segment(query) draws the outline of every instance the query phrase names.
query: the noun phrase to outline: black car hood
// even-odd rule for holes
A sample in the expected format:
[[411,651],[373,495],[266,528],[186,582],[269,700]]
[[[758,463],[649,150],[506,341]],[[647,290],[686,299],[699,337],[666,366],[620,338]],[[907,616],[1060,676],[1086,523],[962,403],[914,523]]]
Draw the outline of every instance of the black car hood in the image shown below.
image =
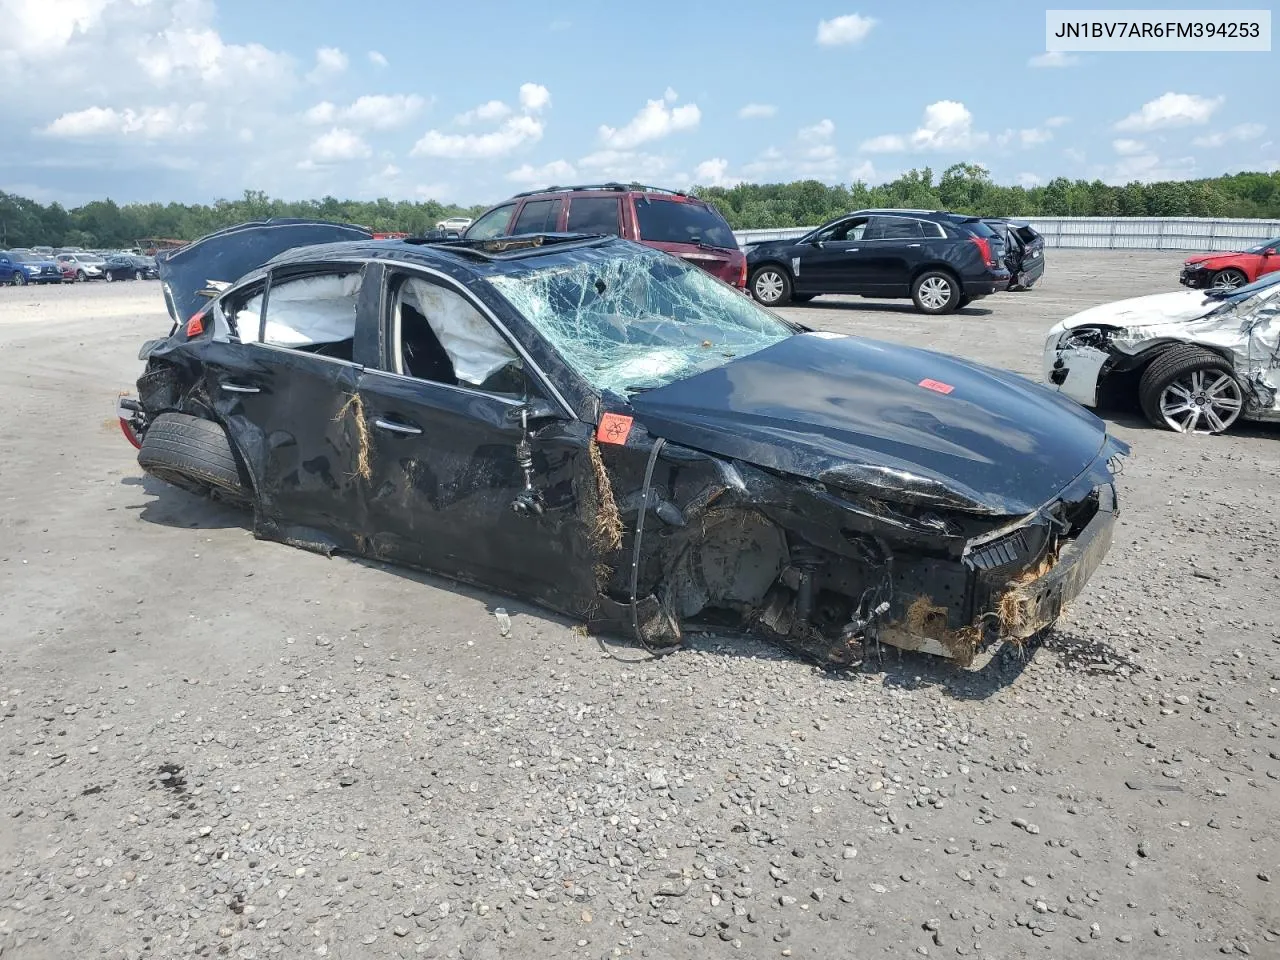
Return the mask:
[[[843,335],[808,333],[793,336],[745,358],[631,398],[636,417],[651,433],[677,443],[883,499],[1003,516],[1025,515],[1047,504],[1100,457],[1108,440],[1103,422],[1076,404],[1024,378],[929,351]],[[1128,449],[1111,440],[1117,453]]]
[[297,247],[344,241],[373,239],[371,232],[362,227],[320,220],[275,218],[262,221],[242,223],[205,236],[178,249],[157,254],[157,266],[169,312],[175,322],[185,322],[208,302],[200,293],[212,282],[230,284],[263,265],[279,254]]

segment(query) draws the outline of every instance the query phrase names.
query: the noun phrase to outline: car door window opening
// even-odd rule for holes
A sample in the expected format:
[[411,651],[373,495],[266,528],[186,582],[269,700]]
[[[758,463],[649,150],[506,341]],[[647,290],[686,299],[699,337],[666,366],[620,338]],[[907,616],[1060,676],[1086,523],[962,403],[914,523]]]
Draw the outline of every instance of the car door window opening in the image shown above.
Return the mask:
[[472,302],[456,291],[419,277],[406,277],[396,282],[392,305],[395,373],[454,386],[461,385],[503,395],[521,392],[525,379],[520,357]]
[[235,327],[242,342],[259,342],[267,345],[305,351],[348,361],[352,361],[356,319],[356,303],[362,281],[361,272],[324,273],[272,281],[233,309]]

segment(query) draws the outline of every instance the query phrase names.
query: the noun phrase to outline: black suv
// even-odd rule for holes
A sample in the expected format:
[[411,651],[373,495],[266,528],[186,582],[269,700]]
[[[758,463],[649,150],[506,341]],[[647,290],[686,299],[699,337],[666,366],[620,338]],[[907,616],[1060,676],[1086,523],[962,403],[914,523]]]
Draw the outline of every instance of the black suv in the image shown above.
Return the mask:
[[819,294],[854,294],[870,297],[911,298],[919,311],[932,314],[947,313],[1009,286],[1010,274],[1003,261],[1005,251],[1002,239],[980,218],[941,211],[889,210],[862,210],[842,216],[796,239],[763,242],[747,250],[748,288],[754,298],[768,307],[806,301]]

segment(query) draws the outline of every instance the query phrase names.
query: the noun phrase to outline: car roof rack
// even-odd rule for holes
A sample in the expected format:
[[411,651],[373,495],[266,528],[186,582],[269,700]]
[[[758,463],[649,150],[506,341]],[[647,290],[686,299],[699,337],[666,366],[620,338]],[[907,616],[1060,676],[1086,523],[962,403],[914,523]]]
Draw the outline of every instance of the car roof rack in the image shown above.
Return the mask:
[[544,248],[566,244],[609,239],[609,235],[574,233],[539,233],[497,237],[488,239],[463,239],[433,240],[421,237],[408,238],[397,242],[422,247],[429,247],[486,260],[500,260],[526,255]]
[[547,193],[568,192],[605,191],[614,192],[644,192],[686,197],[691,196],[690,192],[647,185],[636,182],[624,183],[616,182],[570,185],[554,185],[543,188],[521,192],[513,195],[512,199]]

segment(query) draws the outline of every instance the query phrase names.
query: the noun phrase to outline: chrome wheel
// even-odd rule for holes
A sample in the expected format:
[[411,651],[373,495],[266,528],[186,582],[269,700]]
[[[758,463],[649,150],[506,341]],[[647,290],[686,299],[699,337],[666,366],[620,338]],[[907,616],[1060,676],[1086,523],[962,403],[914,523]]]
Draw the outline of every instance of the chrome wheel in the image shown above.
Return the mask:
[[952,286],[944,277],[934,276],[925,279],[919,286],[919,298],[921,303],[926,309],[935,311],[944,308],[950,300],[952,295]]
[[26,285],[28,281],[25,272],[19,270],[14,274],[13,283],[16,286],[22,286]]
[[767,270],[757,275],[754,286],[754,291],[757,297],[761,302],[769,304],[777,302],[784,292],[785,282],[782,276],[775,271]]
[[1211,288],[1217,290],[1233,290],[1243,285],[1248,280],[1240,271],[1228,269],[1221,271],[1215,275],[1212,281]]
[[1197,434],[1217,434],[1226,430],[1240,415],[1243,404],[1242,390],[1236,380],[1230,375],[1216,369],[1199,369],[1183,374],[1169,383],[1161,394],[1159,403],[1161,416],[1169,427],[1178,432]]

